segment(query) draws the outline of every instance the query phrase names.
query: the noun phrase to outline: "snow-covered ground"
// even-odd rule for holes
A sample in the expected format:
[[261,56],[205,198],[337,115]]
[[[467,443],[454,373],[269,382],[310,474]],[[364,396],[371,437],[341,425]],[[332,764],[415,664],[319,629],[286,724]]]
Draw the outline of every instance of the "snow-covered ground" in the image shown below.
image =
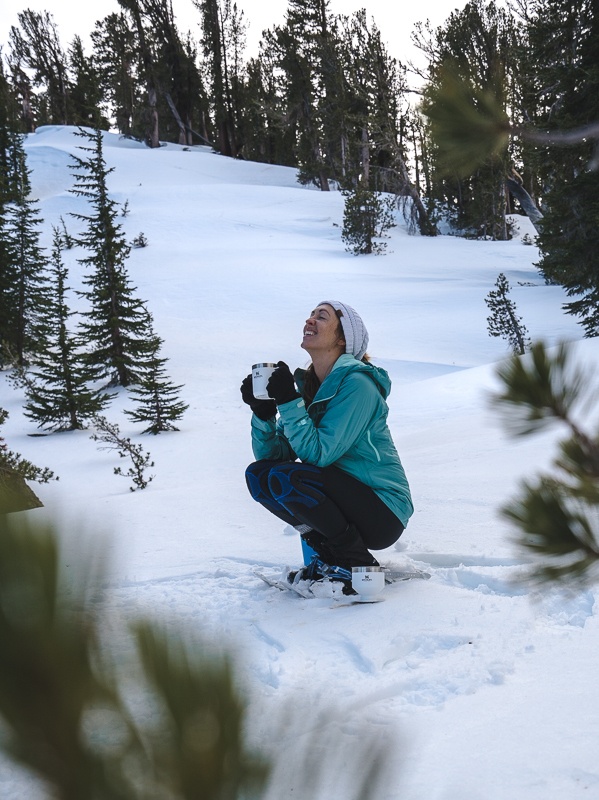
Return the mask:
[[[520,235],[509,242],[478,242],[443,236],[432,239],[409,235],[400,216],[384,257],[351,257],[340,240],[343,196],[298,186],[292,169],[225,159],[205,149],[169,145],[156,151],[106,133],[105,150],[113,196],[131,210],[122,222],[129,241],[143,231],[150,246],[131,251],[128,272],[152,311],[170,376],[190,406],[177,433],[142,437],[121,410],[131,406],[124,391],[105,414],[153,455],[155,479],[145,491],[130,493],[126,479],[112,475],[118,456],[99,450],[86,431],[31,437],[38,429],[21,414],[22,397],[0,377],[0,403],[11,415],[2,432],[11,448],[60,475],[60,482],[34,487],[47,508],[30,513],[58,515],[66,531],[86,530],[106,540],[112,556],[109,604],[117,615],[167,616],[233,644],[240,656],[238,673],[251,694],[249,733],[254,744],[268,748],[277,728],[276,749],[290,770],[301,744],[317,735],[332,763],[347,763],[353,742],[374,732],[386,735],[394,774],[379,800],[533,800],[599,798],[599,691],[596,678],[599,632],[595,592],[533,591],[515,580],[527,563],[497,509],[516,492],[519,479],[546,467],[553,455],[557,432],[519,441],[507,438],[488,402],[496,363],[507,355],[506,344],[487,335],[485,298],[502,271],[512,284],[512,296],[533,340],[581,340],[581,328],[562,311],[563,290],[545,285],[534,266],[539,252],[519,238],[532,229],[518,217]],[[383,603],[334,608],[327,599],[304,600],[266,585],[253,574],[255,566],[273,568],[301,562],[299,540],[250,499],[244,486],[244,468],[251,460],[248,408],[242,404],[238,387],[254,362],[284,360],[293,367],[306,365],[306,354],[299,346],[304,319],[316,303],[330,296],[356,306],[370,331],[370,355],[391,374],[390,425],[411,485],[416,511],[399,545],[379,554],[384,563],[431,572],[431,579],[387,586]],[[40,197],[46,246],[61,215],[72,232],[77,231],[69,212],[84,210],[82,201],[70,194],[69,156],[81,143],[71,128],[45,127],[25,142],[35,195]],[[33,784],[6,764],[0,771],[2,800],[32,800]],[[579,358],[592,370],[599,366],[597,340],[578,343]],[[79,251],[67,252],[71,286],[80,286]],[[278,731],[276,722],[286,708],[304,724]],[[300,797],[300,790],[284,780],[272,799]],[[312,800],[338,796],[330,774]],[[64,560],[78,537],[65,540]]]

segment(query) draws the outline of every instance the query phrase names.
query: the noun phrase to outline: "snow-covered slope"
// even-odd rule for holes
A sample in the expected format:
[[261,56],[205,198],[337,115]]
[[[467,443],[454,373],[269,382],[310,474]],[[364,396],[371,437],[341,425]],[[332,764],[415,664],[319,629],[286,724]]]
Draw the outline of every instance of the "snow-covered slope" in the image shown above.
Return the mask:
[[[533,340],[581,339],[581,328],[561,311],[562,289],[544,285],[533,265],[539,254],[518,237],[507,243],[410,236],[400,215],[389,240],[387,256],[355,257],[345,252],[340,239],[343,196],[298,186],[293,169],[227,160],[203,148],[164,147],[156,151],[106,133],[105,150],[113,196],[131,211],[121,220],[129,240],[143,231],[150,246],[132,251],[128,271],[153,314],[170,375],[190,407],[177,433],[143,438],[121,412],[129,404],[123,391],[106,414],[153,455],[155,479],[144,492],[129,493],[127,481],[111,474],[117,456],[99,450],[86,431],[32,438],[37,429],[20,412],[22,397],[0,378],[0,405],[11,412],[3,433],[11,448],[60,474],[60,482],[35,488],[47,507],[34,514],[55,513],[73,535],[83,527],[108,543],[113,557],[109,603],[116,614],[166,615],[235,643],[240,652],[239,675],[252,693],[250,735],[255,743],[266,746],[281,708],[302,707],[306,738],[313,736],[319,708],[331,706],[329,748],[341,751],[364,733],[382,731],[398,744],[391,754],[395,773],[384,800],[546,800],[550,798],[599,798],[597,657],[598,625],[595,592],[534,594],[515,581],[525,562],[497,510],[515,491],[520,478],[550,463],[556,434],[515,442],[505,436],[487,399],[495,384],[494,364],[507,355],[505,343],[487,336],[485,298],[502,271],[512,285],[512,296]],[[336,297],[358,308],[370,332],[370,353],[393,377],[389,421],[413,491],[416,512],[398,546],[380,554],[384,563],[427,569],[433,578],[390,586],[382,603],[332,609],[330,600],[303,600],[269,587],[253,575],[254,566],[280,567],[301,561],[298,538],[249,499],[242,474],[250,461],[249,412],[240,400],[239,385],[255,361],[283,359],[294,368],[307,360],[299,346],[304,318],[324,297]],[[77,229],[68,212],[85,210],[81,200],[70,194],[69,157],[81,143],[72,128],[46,127],[26,139],[35,195],[40,197],[46,246],[61,215],[72,233]],[[26,778],[4,769],[0,775],[0,797],[30,800],[35,790]],[[597,340],[579,342],[578,355],[592,372],[599,367]],[[292,727],[278,740],[277,749],[293,761],[301,734]],[[72,286],[79,286],[78,250],[68,252]],[[276,798],[298,797],[297,790],[278,787]],[[65,561],[78,539],[72,535],[65,537]],[[321,798],[335,796],[332,776]],[[526,220],[517,219],[521,235],[531,232]]]

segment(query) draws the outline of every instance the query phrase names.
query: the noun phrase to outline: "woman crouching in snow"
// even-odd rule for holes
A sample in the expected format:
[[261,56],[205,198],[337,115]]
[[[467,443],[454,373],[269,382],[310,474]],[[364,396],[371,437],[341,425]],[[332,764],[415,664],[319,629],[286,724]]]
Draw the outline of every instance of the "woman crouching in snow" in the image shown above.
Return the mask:
[[321,580],[325,577],[340,580],[351,590],[351,567],[379,565],[369,550],[382,550],[397,542],[413,512],[408,482],[387,424],[387,403],[391,382],[386,371],[371,364],[366,353],[368,334],[361,318],[352,307],[337,301],[322,301],[305,322],[301,347],[309,353],[312,362],[307,370],[296,370],[293,376],[285,362],[279,362],[266,387],[271,400],[255,399],[252,390],[251,374],[241,384],[241,396],[253,411],[251,426],[253,454],[257,460],[248,467],[245,478],[252,497],[276,516],[300,531],[306,566],[289,576],[289,580]]

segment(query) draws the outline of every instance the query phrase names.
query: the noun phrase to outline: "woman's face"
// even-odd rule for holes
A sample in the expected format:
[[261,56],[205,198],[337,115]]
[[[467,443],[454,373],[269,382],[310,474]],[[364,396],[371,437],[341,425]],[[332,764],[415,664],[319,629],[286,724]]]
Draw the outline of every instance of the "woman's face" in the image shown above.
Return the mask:
[[301,347],[311,354],[332,352],[337,350],[339,355],[346,351],[340,322],[333,307],[327,304],[321,304],[312,311],[304,326]]

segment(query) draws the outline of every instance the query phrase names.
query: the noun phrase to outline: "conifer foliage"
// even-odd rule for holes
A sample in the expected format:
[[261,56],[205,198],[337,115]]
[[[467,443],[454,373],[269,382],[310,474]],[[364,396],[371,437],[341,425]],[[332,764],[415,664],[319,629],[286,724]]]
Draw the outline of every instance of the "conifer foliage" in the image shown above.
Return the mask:
[[542,343],[535,343],[525,358],[514,358],[500,367],[497,374],[503,385],[502,391],[494,395],[494,401],[504,418],[508,432],[515,436],[527,436],[561,423],[570,435],[559,443],[559,451],[550,472],[522,483],[520,495],[504,506],[503,513],[520,531],[519,542],[536,556],[531,577],[538,581],[561,581],[569,585],[573,580],[582,583],[599,577],[599,429],[583,428],[579,422],[595,403],[597,389],[596,378],[575,363],[571,349],[563,344],[552,353]]
[[[312,800],[326,795],[322,752],[328,752],[324,764],[343,764],[344,800],[372,800],[383,795],[391,779],[393,745],[366,730],[348,749],[336,749],[327,721],[336,715],[327,706],[315,715],[315,729],[305,746],[298,742],[293,753],[294,769],[290,778],[288,747],[258,751],[248,735],[250,699],[243,690],[236,659],[218,643],[171,619],[164,623],[129,614],[125,620],[115,619],[108,604],[100,602],[109,574],[104,549],[84,535],[69,569],[62,569],[65,559],[59,527],[18,514],[17,518],[0,517],[0,713],[3,734],[0,743],[5,772],[19,767],[35,775],[47,796],[61,800],[248,800],[289,797],[289,786],[296,800]],[[285,713],[285,725],[272,723],[272,741],[299,727],[306,713],[299,701]]]
[[155,435],[161,432],[179,430],[173,423],[179,420],[189,406],[178,399],[179,392],[182,386],[174,386],[166,374],[164,366],[168,362],[166,358],[160,356],[160,352],[163,342],[158,336],[153,335],[148,345],[149,353],[138,383],[130,388],[129,394],[137,403],[135,410],[123,412],[135,422],[140,422],[148,425],[142,433],[150,433]]
[[358,185],[354,191],[343,192],[345,200],[342,235],[347,250],[355,255],[368,254],[382,254],[386,249],[386,243],[379,240],[384,237],[387,230],[394,226],[393,203],[391,198]]
[[2,239],[1,255],[2,259],[0,283],[0,334],[5,345],[11,351],[20,367],[25,365],[36,349],[37,341],[32,332],[38,315],[45,303],[46,282],[44,273],[47,261],[39,242],[41,219],[36,201],[31,198],[30,170],[28,169],[21,135],[8,131],[7,168],[5,202],[2,215],[0,235]]
[[[244,734],[245,701],[240,694],[231,659],[213,645],[193,638],[178,624],[161,625],[138,617],[118,633],[127,640],[126,667],[116,669],[117,653],[102,632],[109,618],[97,596],[108,572],[91,541],[84,539],[72,570],[62,570],[61,539],[56,526],[35,524],[19,515],[17,519],[0,518],[0,645],[3,655],[0,671],[0,713],[4,734],[0,744],[4,760],[36,774],[47,788],[43,795],[60,799],[148,800],[154,798],[221,800],[262,796],[268,764],[252,752]],[[140,688],[149,705],[140,713],[130,711],[133,686]],[[107,657],[98,658],[100,641]]]
[[[549,281],[561,284],[570,298],[564,309],[579,319],[587,336],[597,336],[599,332],[599,268],[597,258],[599,246],[599,84],[599,8],[594,0],[534,0],[529,7],[530,70],[532,86],[540,100],[533,122],[550,136],[582,128],[577,142],[570,141],[568,147],[538,146],[534,156],[544,183],[544,216],[537,241],[541,252],[540,269]],[[594,136],[589,133],[592,123],[596,123]]]
[[504,274],[500,273],[496,282],[496,288],[484,299],[492,314],[487,318],[489,335],[493,337],[501,337],[506,339],[514,355],[523,355],[530,346],[527,329],[523,323],[522,318],[517,315],[515,303],[509,298],[510,285]]
[[99,449],[105,450],[116,451],[120,458],[129,459],[130,465],[126,473],[121,466],[113,468],[114,474],[130,478],[133,484],[129,487],[132,492],[138,489],[145,489],[153,479],[154,475],[147,475],[146,470],[155,466],[149,453],[144,450],[141,444],[134,444],[129,437],[122,434],[117,424],[109,422],[105,417],[98,415],[93,418],[95,429],[90,438],[96,442],[100,442]]
[[104,409],[111,397],[104,392],[89,388],[91,376],[90,368],[86,365],[84,352],[79,341],[69,329],[69,319],[71,315],[66,302],[68,287],[66,283],[67,271],[62,259],[61,232],[55,227],[51,261],[48,268],[52,281],[43,311],[35,330],[38,342],[38,355],[24,382],[27,398],[24,415],[38,422],[38,427],[54,430],[71,430],[85,428],[85,420]]
[[77,182],[71,192],[90,201],[92,211],[89,215],[72,214],[85,223],[85,230],[78,240],[88,251],[88,255],[78,260],[88,271],[83,280],[88,289],[80,294],[88,301],[90,308],[82,314],[81,334],[90,346],[88,361],[97,378],[108,377],[112,385],[127,386],[138,381],[140,364],[147,358],[149,332],[147,325],[148,315],[143,303],[136,297],[126,269],[126,262],[131,249],[117,220],[120,209],[108,194],[107,178],[114,169],[107,167],[103,153],[102,132],[79,129],[77,134],[89,143],[79,148],[87,154],[84,158],[75,157],[74,174]]

